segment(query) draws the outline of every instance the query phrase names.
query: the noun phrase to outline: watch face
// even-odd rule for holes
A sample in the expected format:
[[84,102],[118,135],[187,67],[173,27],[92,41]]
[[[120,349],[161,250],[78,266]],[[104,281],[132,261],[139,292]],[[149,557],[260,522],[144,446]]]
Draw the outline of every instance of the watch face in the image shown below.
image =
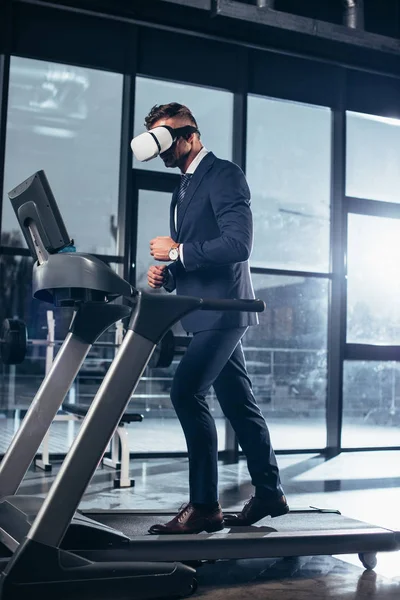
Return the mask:
[[172,260],[177,260],[179,255],[178,250],[177,248],[174,248],[169,251],[169,258]]

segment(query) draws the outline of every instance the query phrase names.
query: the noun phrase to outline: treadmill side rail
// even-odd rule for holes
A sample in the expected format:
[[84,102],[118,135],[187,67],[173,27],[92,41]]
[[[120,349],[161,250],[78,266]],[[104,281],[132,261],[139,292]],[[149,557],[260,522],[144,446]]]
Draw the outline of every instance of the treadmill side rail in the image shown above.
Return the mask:
[[363,552],[385,552],[399,550],[400,546],[394,532],[379,528],[327,530],[294,531],[286,532],[281,531],[241,533],[218,532],[213,534],[144,536],[131,537],[129,545],[99,550],[79,550],[79,555],[94,561],[128,561],[145,560],[164,561],[169,559],[179,561],[235,560],[257,558],[273,558],[291,556],[357,554]]

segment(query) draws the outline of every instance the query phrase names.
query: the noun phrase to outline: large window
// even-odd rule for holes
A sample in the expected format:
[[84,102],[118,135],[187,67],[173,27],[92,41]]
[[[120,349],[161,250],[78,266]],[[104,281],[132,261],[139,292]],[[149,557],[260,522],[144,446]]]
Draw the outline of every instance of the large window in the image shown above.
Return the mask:
[[[330,269],[332,114],[330,108],[253,95],[248,96],[246,137],[246,175],[251,191],[255,242],[250,259],[255,295],[267,303],[258,327],[250,327],[242,342],[255,397],[270,427],[274,447],[278,450],[325,448],[326,424],[329,300],[332,275]],[[20,250],[26,246],[6,192],[39,169],[45,170],[69,231],[80,251],[113,256],[117,254],[118,190],[119,185],[123,76],[115,73],[12,56],[9,84],[1,245],[16,248],[16,255],[0,254],[0,318],[17,317],[26,321],[30,340],[45,340],[47,306],[31,299],[31,259]],[[400,346],[399,267],[400,219],[394,218],[400,202],[400,121],[350,112],[347,116],[346,147],[346,180],[343,218],[347,218],[343,257],[346,266],[347,316],[344,369],[342,446],[350,447],[399,445],[400,366],[394,351],[388,356],[395,362],[382,362],[382,346]],[[203,144],[221,158],[232,160],[234,132],[234,94],[229,91],[141,76],[136,77],[133,136],[144,131],[144,120],[152,106],[175,101],[187,105],[197,118]],[[152,237],[169,235],[171,190],[178,177],[158,159],[141,164],[132,157],[133,192],[128,200],[137,227],[130,237],[137,250],[133,258],[137,288],[159,294],[147,287],[147,270],[155,262],[149,254],[149,242]],[[177,356],[169,368],[146,368],[131,404],[146,417],[133,431],[132,451],[186,451],[185,439],[170,400],[170,386],[179,360]],[[1,366],[0,405],[1,412],[27,409],[45,374],[45,346],[31,343],[25,362],[15,367]],[[94,347],[71,389],[76,401],[90,404],[114,356],[114,326],[102,336],[107,345]],[[219,450],[225,447],[225,419],[212,389],[207,399],[219,431]],[[71,313],[53,308],[56,321],[56,352],[67,332]],[[173,330],[175,335],[187,335],[178,323]]]
[[246,169],[251,192],[254,218],[254,248],[251,260],[252,266],[323,272],[329,271],[330,191],[331,141],[331,114],[329,109],[255,96],[249,96],[248,103],[247,154]]
[[326,426],[325,421],[327,374],[327,333],[328,283],[325,279],[263,275],[253,275],[256,297],[264,299],[267,309],[259,315],[260,325],[249,329],[243,341],[249,373],[252,379],[255,396],[272,432],[274,445],[277,449],[302,448],[317,448],[326,446]]
[[352,343],[373,344],[400,345],[400,283],[399,270],[400,248],[400,219],[393,219],[354,214],[349,214],[348,223],[348,245],[347,260],[348,266],[347,281],[348,297],[347,320],[347,342]]
[[[16,57],[12,57],[10,66],[1,244],[19,250],[25,247],[25,242],[6,193],[39,169],[45,171],[69,232],[79,251],[102,254],[116,255],[116,249],[122,103],[122,75],[90,69]],[[29,344],[26,358],[22,364],[15,366],[1,365],[0,407],[3,412],[25,411],[29,406],[44,377],[46,370],[46,355],[47,311],[54,310],[56,343],[54,349],[56,354],[66,334],[71,320],[71,311],[58,309],[32,299],[32,259],[23,255],[17,256],[2,254],[0,258],[0,318],[20,318],[26,323],[29,339],[41,344]],[[71,390],[74,398],[81,402],[92,400],[108,367],[111,358],[109,348],[94,348],[89,354]],[[63,453],[67,448],[66,439],[55,436],[52,449]],[[112,331],[104,334],[103,339],[114,340]],[[0,450],[4,451],[10,440],[6,438]]]
[[342,446],[352,448],[362,447],[399,446],[400,442],[400,363],[392,362],[360,361],[345,362],[344,369]]
[[[200,131],[203,144],[220,158],[231,159],[232,153],[233,105],[233,94],[229,92],[191,85],[141,77],[136,77],[135,115],[134,120],[134,136],[145,131],[144,120],[151,108],[155,105],[177,102],[185,105],[191,110],[195,117]],[[158,171],[163,171],[167,170],[160,158],[140,164],[134,157],[134,167],[147,170]]]
[[285,271],[329,273],[331,166],[331,114],[330,109],[251,95],[248,100],[246,172],[251,192],[254,227],[254,246],[250,261],[252,267],[282,270],[282,275],[254,274],[253,279],[256,296],[266,301],[266,311],[260,315],[260,326],[249,329],[245,339],[246,355],[250,373],[255,383],[255,395],[271,428],[274,446],[278,449],[322,447],[326,446],[326,422],[328,298],[329,279],[286,275]]
[[346,192],[347,196],[360,198],[394,202],[400,202],[400,169],[399,165],[400,149],[400,120],[391,119],[363,114],[347,112],[347,173]]
[[116,255],[116,223],[117,217],[122,98],[122,75],[18,57],[11,57],[7,129],[2,236],[2,245],[24,246],[16,219],[6,193],[40,168],[45,171],[63,215],[70,235],[75,239],[79,251]]
[[[399,306],[400,288],[399,272],[400,242],[399,196],[400,173],[399,167],[400,153],[400,121],[350,112],[347,116],[347,148],[346,192],[347,226],[347,319],[346,342],[351,345],[351,359],[344,363],[342,446],[351,448],[361,447],[399,446],[400,409],[399,405],[400,391],[399,363],[390,361],[382,362],[381,346],[400,346],[400,310]],[[397,359],[394,347],[391,355]]]

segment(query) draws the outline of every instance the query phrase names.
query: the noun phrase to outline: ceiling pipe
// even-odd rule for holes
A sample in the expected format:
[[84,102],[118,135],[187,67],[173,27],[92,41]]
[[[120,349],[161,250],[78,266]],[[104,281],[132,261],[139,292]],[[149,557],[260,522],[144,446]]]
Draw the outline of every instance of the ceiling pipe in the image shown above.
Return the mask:
[[354,29],[364,29],[364,0],[344,0],[344,24],[348,27]]
[[274,7],[274,0],[256,0],[256,4],[258,8],[268,8],[273,9]]

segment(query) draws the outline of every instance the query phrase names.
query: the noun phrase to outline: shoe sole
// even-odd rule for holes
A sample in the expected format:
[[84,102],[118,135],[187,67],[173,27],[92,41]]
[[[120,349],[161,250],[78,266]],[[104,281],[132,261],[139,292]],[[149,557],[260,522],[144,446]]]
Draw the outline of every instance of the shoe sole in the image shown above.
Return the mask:
[[265,515],[256,521],[233,521],[230,523],[225,520],[225,526],[228,527],[233,527],[250,526],[256,523],[269,516],[272,518],[274,518],[288,514],[290,510],[289,506],[287,506],[284,510],[280,509],[280,510],[274,512],[274,511]]
[[225,526],[224,522],[216,524],[210,524],[210,526],[202,528],[203,529],[193,530],[189,532],[185,531],[172,531],[174,532],[163,530],[159,531],[155,531],[147,530],[152,535],[181,535],[198,534],[204,532],[211,533],[223,530]]
[[290,509],[288,505],[283,511],[281,510],[270,514],[271,518],[276,518],[274,517],[282,516],[289,513]]
[[211,533],[223,530],[225,526],[224,522],[223,522],[212,525],[208,528],[204,528],[204,531],[208,532],[206,533]]

